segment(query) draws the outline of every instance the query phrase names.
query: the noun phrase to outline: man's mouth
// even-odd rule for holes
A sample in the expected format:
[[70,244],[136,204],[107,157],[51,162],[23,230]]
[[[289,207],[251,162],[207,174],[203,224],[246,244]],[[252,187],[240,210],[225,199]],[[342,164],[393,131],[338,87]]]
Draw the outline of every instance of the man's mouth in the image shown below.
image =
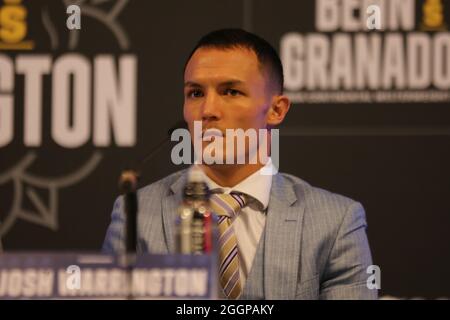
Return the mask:
[[216,128],[209,128],[211,129],[207,129],[202,133],[202,137],[203,139],[205,138],[209,140],[210,139],[213,137],[223,137],[224,135],[221,130],[220,130]]

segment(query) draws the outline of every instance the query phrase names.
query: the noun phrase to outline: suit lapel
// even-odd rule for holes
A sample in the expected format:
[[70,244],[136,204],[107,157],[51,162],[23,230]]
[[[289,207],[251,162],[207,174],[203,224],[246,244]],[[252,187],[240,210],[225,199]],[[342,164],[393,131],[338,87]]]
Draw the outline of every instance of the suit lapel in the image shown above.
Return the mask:
[[281,174],[277,174],[273,178],[269,205],[267,215],[265,235],[264,262],[264,287],[266,299],[291,299],[295,298],[300,257],[301,242],[304,208],[304,202],[297,198],[293,185],[285,178]]
[[168,251],[171,254],[175,253],[175,224],[177,216],[177,210],[182,201],[182,193],[183,187],[185,183],[186,177],[184,170],[180,175],[170,187],[170,191],[168,195],[162,198],[162,215],[164,231],[165,239]]

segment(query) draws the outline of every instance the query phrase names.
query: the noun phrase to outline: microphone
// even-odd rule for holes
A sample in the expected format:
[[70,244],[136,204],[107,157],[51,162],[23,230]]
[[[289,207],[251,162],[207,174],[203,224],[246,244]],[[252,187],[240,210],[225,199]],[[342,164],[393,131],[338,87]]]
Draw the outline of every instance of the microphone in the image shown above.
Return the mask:
[[155,155],[160,151],[162,147],[166,145],[170,140],[170,138],[173,132],[178,129],[188,129],[188,127],[187,123],[183,120],[179,120],[169,129],[167,133],[167,137],[162,140],[147,156],[143,159],[138,167],[139,169],[137,170],[141,170],[144,165]]
[[126,252],[129,254],[135,254],[137,246],[137,218],[138,204],[136,192],[138,187],[138,183],[143,167],[168,143],[173,132],[177,129],[188,129],[187,123],[183,120],[179,120],[168,130],[168,134],[164,139],[160,141],[156,147],[152,149],[142,161],[133,169],[126,169],[122,171],[119,180],[119,191],[124,195],[125,203],[126,225]]

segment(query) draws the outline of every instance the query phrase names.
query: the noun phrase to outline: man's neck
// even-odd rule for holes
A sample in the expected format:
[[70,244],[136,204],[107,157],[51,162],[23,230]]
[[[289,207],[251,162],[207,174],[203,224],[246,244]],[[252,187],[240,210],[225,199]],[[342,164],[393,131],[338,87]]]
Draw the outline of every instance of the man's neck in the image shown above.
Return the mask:
[[259,163],[257,164],[228,165],[223,164],[221,165],[202,165],[202,169],[209,178],[219,185],[223,187],[233,187],[235,186],[248,177],[259,170],[265,165]]

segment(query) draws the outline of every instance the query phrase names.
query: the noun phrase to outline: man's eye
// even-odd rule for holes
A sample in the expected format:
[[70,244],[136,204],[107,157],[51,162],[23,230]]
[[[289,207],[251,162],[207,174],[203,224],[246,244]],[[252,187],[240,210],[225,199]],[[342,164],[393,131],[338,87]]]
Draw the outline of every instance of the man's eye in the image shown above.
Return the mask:
[[192,90],[188,92],[187,96],[191,98],[196,98],[201,97],[203,96],[203,92],[202,94],[201,90]]
[[225,91],[225,95],[236,96],[240,95],[241,93],[240,91],[233,89],[226,89]]

